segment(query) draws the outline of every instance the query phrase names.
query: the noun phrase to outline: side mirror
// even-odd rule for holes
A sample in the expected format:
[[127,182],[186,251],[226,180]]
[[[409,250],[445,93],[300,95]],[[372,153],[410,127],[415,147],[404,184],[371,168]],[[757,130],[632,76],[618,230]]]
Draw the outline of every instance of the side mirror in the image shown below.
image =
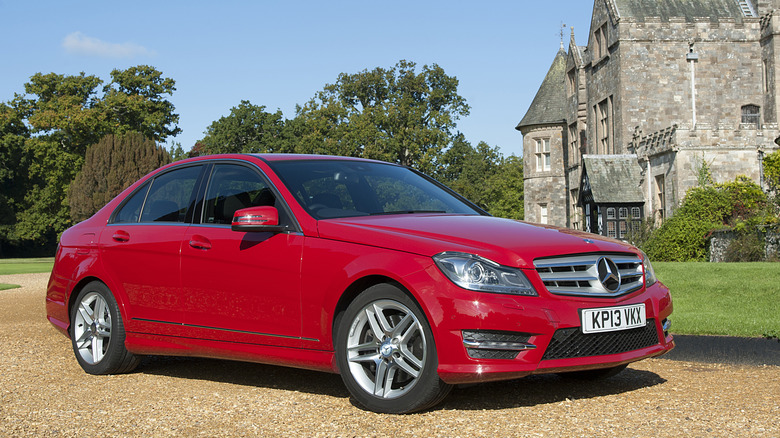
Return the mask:
[[235,212],[232,221],[231,228],[233,231],[246,232],[281,232],[286,230],[287,226],[283,225],[279,225],[278,211],[275,207],[269,206],[263,206],[259,207],[251,207],[238,210]]

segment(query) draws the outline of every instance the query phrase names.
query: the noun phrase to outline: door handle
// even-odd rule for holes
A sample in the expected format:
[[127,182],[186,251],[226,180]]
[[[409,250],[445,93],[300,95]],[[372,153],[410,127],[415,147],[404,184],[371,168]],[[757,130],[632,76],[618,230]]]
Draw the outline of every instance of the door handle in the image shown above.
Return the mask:
[[118,230],[112,235],[112,239],[118,242],[126,242],[130,240],[130,236],[127,232],[122,230]]
[[211,245],[210,241],[206,238],[199,235],[195,235],[190,238],[189,245],[195,249],[206,250],[211,249]]

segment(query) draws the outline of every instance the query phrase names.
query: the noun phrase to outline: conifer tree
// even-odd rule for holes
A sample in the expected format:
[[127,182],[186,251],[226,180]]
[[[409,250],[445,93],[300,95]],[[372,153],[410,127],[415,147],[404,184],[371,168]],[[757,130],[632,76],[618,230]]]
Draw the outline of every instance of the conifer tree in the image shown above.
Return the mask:
[[70,186],[68,194],[71,217],[75,222],[84,220],[91,216],[122,191],[134,182],[153,170],[171,162],[170,154],[162,147],[138,133],[133,132],[121,135],[107,134],[98,143],[87,148],[84,164]]

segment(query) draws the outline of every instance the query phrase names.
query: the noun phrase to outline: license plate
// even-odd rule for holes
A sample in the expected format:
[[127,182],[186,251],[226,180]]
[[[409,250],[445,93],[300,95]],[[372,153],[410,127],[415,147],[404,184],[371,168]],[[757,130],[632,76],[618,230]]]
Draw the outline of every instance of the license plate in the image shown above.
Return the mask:
[[593,333],[616,331],[625,330],[645,326],[646,322],[645,303],[639,303],[634,305],[604,308],[584,309],[581,310],[582,332],[586,334]]

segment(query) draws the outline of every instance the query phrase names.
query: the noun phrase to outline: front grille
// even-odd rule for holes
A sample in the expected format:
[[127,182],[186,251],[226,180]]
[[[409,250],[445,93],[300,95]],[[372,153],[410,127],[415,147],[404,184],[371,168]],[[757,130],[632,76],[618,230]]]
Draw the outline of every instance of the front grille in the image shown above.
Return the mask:
[[[635,254],[616,254],[594,253],[582,255],[535,259],[534,263],[536,270],[547,289],[553,294],[604,297],[613,297],[629,293],[640,289],[643,285],[643,273],[642,262]],[[606,258],[614,262],[620,274],[620,286],[613,292],[608,290],[599,279],[598,263],[602,258]]]
[[648,319],[644,327],[627,330],[601,333],[587,334],[582,333],[580,327],[560,329],[555,332],[542,360],[566,359],[624,353],[652,346],[659,343],[658,335],[655,328],[654,319]]

